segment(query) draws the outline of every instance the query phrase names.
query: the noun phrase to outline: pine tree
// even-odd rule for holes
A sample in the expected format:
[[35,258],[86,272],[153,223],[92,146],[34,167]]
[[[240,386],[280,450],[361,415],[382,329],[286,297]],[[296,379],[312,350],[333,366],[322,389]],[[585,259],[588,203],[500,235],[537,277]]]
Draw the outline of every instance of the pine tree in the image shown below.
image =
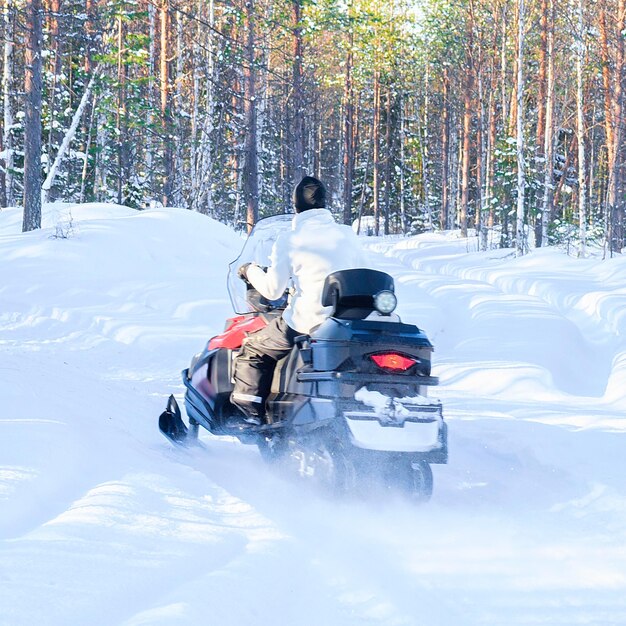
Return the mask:
[[24,143],[24,201],[23,232],[41,228],[41,149],[42,145],[41,134],[42,78],[42,7],[41,0],[26,0],[26,31],[25,74],[24,88],[25,94]]

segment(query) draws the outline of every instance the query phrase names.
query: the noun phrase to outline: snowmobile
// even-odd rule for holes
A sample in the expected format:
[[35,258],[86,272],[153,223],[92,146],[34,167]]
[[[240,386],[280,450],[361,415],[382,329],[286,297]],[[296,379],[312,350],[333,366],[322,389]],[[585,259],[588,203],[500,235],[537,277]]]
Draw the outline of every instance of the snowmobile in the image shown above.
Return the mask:
[[336,272],[327,277],[323,289],[322,304],[332,308],[332,315],[309,334],[297,337],[292,352],[276,366],[263,426],[245,425],[242,414],[231,402],[234,361],[247,335],[261,329],[287,306],[289,291],[276,301],[268,300],[238,276],[237,269],[247,261],[267,266],[272,245],[279,233],[290,228],[291,215],[280,215],[258,221],[238,258],[229,265],[228,290],[236,315],[227,321],[224,332],[210,339],[202,352],[194,356],[189,367],[182,372],[187,426],[173,394],[159,420],[160,431],[174,443],[187,445],[198,438],[199,425],[215,435],[233,435],[244,443],[257,445],[262,456],[340,493],[379,485],[385,489],[399,488],[415,500],[428,500],[433,490],[432,464],[447,463],[447,430],[440,401],[428,397],[428,389],[439,382],[431,373],[432,345],[424,332],[414,325],[403,323],[395,313],[394,278],[383,272],[370,269],[353,269]]

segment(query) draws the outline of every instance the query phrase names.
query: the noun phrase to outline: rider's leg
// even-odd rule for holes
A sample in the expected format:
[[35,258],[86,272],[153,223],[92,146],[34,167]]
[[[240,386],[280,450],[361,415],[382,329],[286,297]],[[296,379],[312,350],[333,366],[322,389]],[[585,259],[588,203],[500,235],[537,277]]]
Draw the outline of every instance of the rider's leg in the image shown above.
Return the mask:
[[279,317],[274,319],[264,328],[246,338],[244,342],[240,353],[235,360],[234,379],[235,383],[231,398],[231,402],[240,408],[247,417],[250,423],[262,423],[265,412],[265,401],[270,393],[272,380],[276,362],[290,352],[294,344],[294,338],[299,334],[287,325],[283,319]]

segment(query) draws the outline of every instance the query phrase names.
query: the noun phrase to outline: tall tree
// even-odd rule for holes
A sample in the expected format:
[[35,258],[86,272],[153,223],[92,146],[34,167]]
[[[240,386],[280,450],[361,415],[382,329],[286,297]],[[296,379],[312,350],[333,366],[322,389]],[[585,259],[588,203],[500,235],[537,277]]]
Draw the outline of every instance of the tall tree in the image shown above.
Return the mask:
[[56,109],[57,101],[57,93],[61,77],[62,59],[62,39],[60,35],[60,25],[59,21],[61,9],[61,0],[45,0],[45,12],[48,24],[47,31],[49,35],[50,58],[49,73],[51,76],[51,84],[48,91],[48,134],[46,168],[46,172],[49,172],[53,159],[52,157],[56,140],[58,122]]
[[465,78],[463,88],[463,131],[461,196],[460,211],[460,225],[462,235],[467,237],[470,177],[472,137],[472,124],[474,77],[474,5],[473,0],[469,0],[468,11],[466,18],[466,63]]
[[618,0],[614,23],[616,32],[616,42],[614,56],[609,53],[609,21],[607,17],[607,8],[602,5],[599,17],[603,84],[604,90],[604,120],[606,140],[608,179],[606,198],[607,212],[607,237],[610,253],[620,252],[624,243],[624,219],[623,215],[625,203],[619,193],[624,177],[620,167],[623,154],[621,149],[624,133],[624,39],[623,34],[626,30],[626,0]]
[[450,128],[451,124],[450,117],[450,94],[449,87],[450,83],[449,70],[447,64],[443,69],[443,91],[442,98],[443,102],[442,121],[442,137],[441,142],[442,164],[441,185],[442,193],[440,223],[440,228],[443,230],[449,228],[449,218],[450,204],[449,197],[450,183],[449,179],[450,165]]
[[524,152],[525,148],[524,133],[524,73],[525,27],[525,0],[517,0],[517,18],[518,22],[516,97],[516,117],[517,171],[517,207],[516,230],[516,255],[524,255],[527,245],[525,233],[525,188],[526,184]]
[[577,39],[575,48],[576,84],[576,132],[578,148],[578,202],[579,224],[579,256],[584,257],[586,253],[587,222],[587,213],[586,202],[587,198],[586,187],[586,163],[583,88],[583,70],[585,54],[585,29],[583,0],[578,0],[577,7]]
[[344,96],[343,149],[343,176],[344,180],[343,193],[343,224],[350,224],[352,220],[352,205],[355,141],[355,116],[353,74],[354,52],[354,35],[349,5],[348,10],[349,28],[345,68],[344,87]]
[[292,43],[293,47],[292,100],[292,140],[293,162],[293,177],[292,181],[295,185],[305,173],[304,144],[304,111],[305,105],[303,69],[304,55],[302,13],[302,0],[291,0],[292,6],[292,28],[293,36]]
[[554,17],[555,7],[554,0],[547,0],[546,15],[546,56],[547,72],[545,96],[545,104],[541,103],[545,109],[545,127],[543,131],[543,155],[544,159],[543,176],[543,194],[541,208],[541,237],[539,241],[540,245],[548,245],[548,228],[552,220],[554,164],[554,96],[555,84],[554,69],[555,65],[554,50]]
[[25,80],[24,84],[25,98],[24,139],[24,209],[22,231],[27,232],[41,227],[41,149],[42,145],[41,126],[42,84],[42,9],[41,0],[26,0],[26,38],[25,61]]
[[[540,38],[539,65],[537,79],[538,92],[537,97],[537,120],[535,146],[535,162],[539,169],[546,170],[541,167],[546,158],[545,151],[546,119],[547,115],[546,104],[548,97],[547,92],[548,88],[547,81],[548,51],[549,7],[551,0],[541,0],[540,11]],[[537,222],[536,235],[536,243],[539,248],[543,243],[543,225],[544,221],[541,216]],[[538,214],[542,215],[544,194],[537,194],[536,203]]]
[[171,121],[171,85],[170,74],[171,70],[170,47],[170,37],[171,25],[169,0],[161,0],[159,9],[160,27],[160,101],[161,127],[163,146],[163,180],[162,201],[164,206],[168,206],[172,198],[173,190],[174,166]]
[[4,44],[2,86],[3,100],[3,122],[2,147],[4,154],[2,165],[2,186],[0,193],[3,205],[12,205],[14,200],[13,189],[13,152],[14,152],[12,135],[13,121],[12,88],[14,51],[14,37],[15,9],[13,0],[4,0],[3,7]]
[[117,155],[117,203],[121,205],[124,201],[124,186],[127,179],[126,173],[128,163],[127,152],[127,145],[128,137],[126,133],[127,123],[127,66],[124,59],[125,47],[125,17],[121,10],[117,16],[117,96],[116,119]]
[[257,103],[256,94],[256,63],[255,14],[255,0],[246,0],[244,10],[244,29],[246,40],[246,48],[244,72],[244,87],[243,102],[246,133],[245,132],[244,153],[243,191],[246,207],[246,223],[249,232],[258,220],[258,198],[259,194],[258,183]]
[[373,120],[372,124],[373,140],[373,183],[372,187],[373,201],[374,229],[375,236],[379,235],[381,211],[380,210],[380,189],[381,169],[380,146],[381,97],[381,85],[380,70],[375,67],[374,74],[373,97]]

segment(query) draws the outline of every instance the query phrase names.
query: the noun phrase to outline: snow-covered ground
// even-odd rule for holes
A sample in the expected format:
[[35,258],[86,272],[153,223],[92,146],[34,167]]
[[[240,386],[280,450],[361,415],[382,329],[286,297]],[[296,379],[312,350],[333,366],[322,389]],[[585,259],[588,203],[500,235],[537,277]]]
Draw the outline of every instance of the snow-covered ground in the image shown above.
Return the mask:
[[139,212],[112,205],[46,206],[43,230],[21,235],[21,211],[0,210],[0,622],[1,626],[168,625],[378,625],[451,626],[540,624],[613,626],[626,623],[626,258],[575,260],[556,250],[538,250],[519,260],[506,251],[475,252],[475,241],[440,235],[366,240],[377,267],[394,275],[402,319],[423,326],[436,346],[434,370],[449,427],[450,463],[436,467],[433,501],[418,507],[398,499],[333,501],[271,471],[252,447],[204,435],[202,449],[177,451],[158,433],[157,418],[170,391],[183,396],[179,372],[209,336],[221,330],[230,307],[225,287],[226,264],[236,256],[242,240],[228,228],[196,213],[173,209]]

